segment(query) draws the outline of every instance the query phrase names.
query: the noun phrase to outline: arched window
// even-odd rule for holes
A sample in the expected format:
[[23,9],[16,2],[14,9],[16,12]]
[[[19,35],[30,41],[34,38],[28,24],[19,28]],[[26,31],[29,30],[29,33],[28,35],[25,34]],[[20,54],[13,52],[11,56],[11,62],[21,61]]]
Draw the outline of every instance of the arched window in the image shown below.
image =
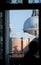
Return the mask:
[[28,3],[41,3],[41,0],[28,0]]
[[[23,0],[9,0],[10,5],[11,4],[20,4],[18,3],[22,4],[23,2]],[[8,2],[8,1],[6,2],[7,4]]]

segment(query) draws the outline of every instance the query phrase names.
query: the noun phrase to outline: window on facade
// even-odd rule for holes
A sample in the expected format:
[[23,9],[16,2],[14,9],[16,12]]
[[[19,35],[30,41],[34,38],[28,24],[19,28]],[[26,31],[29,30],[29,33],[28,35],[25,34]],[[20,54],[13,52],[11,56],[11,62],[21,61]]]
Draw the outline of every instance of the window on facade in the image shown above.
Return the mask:
[[15,4],[23,4],[23,0],[11,0],[11,5],[12,3]]
[[[37,33],[36,30],[33,29],[34,26],[34,24],[32,24],[32,22],[31,21],[37,22],[33,20],[36,20],[36,18],[33,19],[33,17],[35,17],[35,16],[32,16],[32,19],[29,18],[29,17],[31,17],[32,13],[35,14],[33,13],[33,10],[11,10],[9,11],[9,15],[10,15],[10,29],[11,29],[11,32],[10,32],[10,53],[15,55],[15,54],[20,54],[23,53],[23,54],[28,51],[28,48],[27,47],[28,47],[28,45],[33,39],[34,38],[34,35],[37,35]],[[29,27],[26,27],[26,29],[24,28],[24,30],[23,30],[23,27],[24,27],[24,22],[26,22],[27,26],[29,25]],[[27,22],[25,21],[26,18],[29,22]],[[26,32],[23,31],[26,30]],[[25,35],[25,34],[28,34],[28,35]],[[28,20],[28,18],[30,19]],[[31,23],[29,24],[29,23]],[[24,33],[26,33],[24,34]],[[38,13],[38,12],[37,12]],[[29,13],[30,13],[30,14]],[[27,17],[28,17],[28,18]],[[29,20],[30,20],[30,21]],[[26,26],[26,25],[25,25]],[[31,26],[30,26],[31,25]],[[33,25],[33,26],[32,25]],[[32,26],[32,27],[31,27]],[[29,28],[30,28],[30,29]],[[32,29],[31,29],[32,28]],[[29,31],[29,32],[28,32]],[[30,36],[31,35],[31,36]]]

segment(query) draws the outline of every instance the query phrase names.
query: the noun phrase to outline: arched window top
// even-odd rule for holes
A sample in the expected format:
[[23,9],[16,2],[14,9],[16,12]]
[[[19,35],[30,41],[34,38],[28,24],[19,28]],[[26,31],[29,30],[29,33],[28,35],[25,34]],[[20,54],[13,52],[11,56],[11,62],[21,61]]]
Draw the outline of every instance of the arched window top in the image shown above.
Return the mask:
[[11,3],[17,4],[21,3],[22,5],[23,1],[24,0],[11,0]]
[[28,3],[41,3],[41,0],[28,0]]

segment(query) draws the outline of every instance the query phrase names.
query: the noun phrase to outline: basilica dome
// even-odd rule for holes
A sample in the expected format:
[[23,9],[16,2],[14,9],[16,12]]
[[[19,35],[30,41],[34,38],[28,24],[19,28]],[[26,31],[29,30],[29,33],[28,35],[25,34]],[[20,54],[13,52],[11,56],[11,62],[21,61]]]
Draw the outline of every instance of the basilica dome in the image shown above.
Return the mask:
[[23,28],[23,31],[31,30],[35,30],[38,29],[39,25],[38,21],[39,23],[39,17],[37,16],[33,16],[29,18],[25,21]]

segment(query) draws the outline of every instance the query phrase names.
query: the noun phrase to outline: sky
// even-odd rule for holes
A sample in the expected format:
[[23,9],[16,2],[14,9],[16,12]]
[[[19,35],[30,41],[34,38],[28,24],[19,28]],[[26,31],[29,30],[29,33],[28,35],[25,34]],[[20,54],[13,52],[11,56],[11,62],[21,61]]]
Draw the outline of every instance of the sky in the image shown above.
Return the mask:
[[10,12],[9,16],[10,14],[10,24],[12,24],[12,32],[14,33],[23,32],[23,26],[25,21],[30,17],[31,17],[32,13],[32,10],[10,10],[9,14]]

